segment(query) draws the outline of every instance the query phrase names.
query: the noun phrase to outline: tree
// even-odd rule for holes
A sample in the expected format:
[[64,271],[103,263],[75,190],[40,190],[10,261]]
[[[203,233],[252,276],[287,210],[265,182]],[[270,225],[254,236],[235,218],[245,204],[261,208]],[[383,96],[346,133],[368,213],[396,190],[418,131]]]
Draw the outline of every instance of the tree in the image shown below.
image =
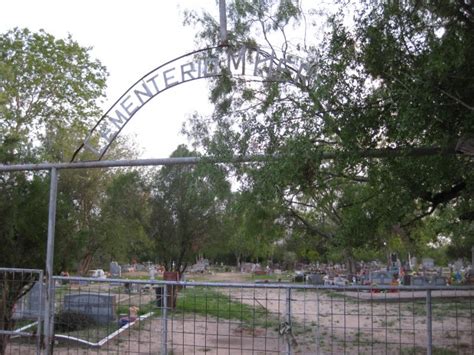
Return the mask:
[[[104,93],[106,73],[103,65],[89,57],[88,50],[80,46],[70,38],[58,40],[43,31],[33,33],[26,29],[13,29],[0,36],[0,163],[7,164],[40,161],[44,160],[63,161],[66,154],[72,150],[86,130],[87,124],[100,112],[96,102]],[[0,229],[2,264],[8,267],[43,268],[45,259],[48,192],[49,177],[41,172],[0,173],[0,218],[2,222]],[[12,330],[15,325],[12,317],[14,304],[31,286],[34,280],[30,278],[17,282],[11,273],[2,273],[0,283],[0,324],[2,330]],[[59,213],[58,226],[73,225],[72,221],[64,220],[68,215]],[[9,336],[4,334],[0,339],[0,353],[4,354]],[[66,206],[68,198],[59,192],[58,204]],[[59,234],[57,240],[59,245],[62,239]]]
[[107,189],[100,217],[99,226],[99,236],[103,239],[98,241],[97,246],[108,246],[101,251],[101,256],[109,261],[115,260],[124,261],[133,259],[144,260],[152,260],[153,256],[152,249],[152,243],[147,233],[150,213],[150,190],[148,182],[140,176],[141,171],[134,170],[115,175]]
[[[384,239],[402,236],[413,245],[418,230],[432,219],[445,218],[444,229],[436,232],[452,235],[452,242],[472,239],[474,203],[472,197],[474,192],[472,162],[470,157],[453,155],[456,145],[472,136],[474,129],[473,61],[474,57],[474,5],[461,0],[448,2],[388,2],[384,5],[362,2],[351,10],[358,13],[351,27],[344,23],[347,7],[326,18],[324,39],[310,43],[308,38],[319,38],[318,34],[305,31],[306,36],[299,43],[287,41],[288,28],[303,17],[310,24],[310,13],[319,15],[322,11],[304,11],[291,1],[235,1],[229,5],[229,44],[256,42],[258,36],[284,52],[298,50],[306,62],[313,65],[306,81],[285,80],[267,80],[260,84],[238,80],[225,75],[215,80],[210,96],[217,106],[211,121],[217,128],[204,130],[199,119],[189,124],[189,133],[213,154],[232,153],[238,155],[261,153],[279,157],[267,163],[236,168],[243,175],[244,187],[278,197],[290,213],[297,212],[295,219],[314,232],[329,227],[325,221],[335,217],[334,211],[325,211],[316,206],[338,207],[337,214],[342,216],[337,227],[331,226],[331,239],[340,245],[364,247],[357,236],[363,235],[363,241],[376,246]],[[189,16],[204,27],[198,36],[215,45],[218,28],[209,16]],[[437,155],[419,155],[432,147],[442,148]],[[334,158],[330,163],[321,159],[322,155],[330,153]],[[314,233],[314,238],[325,239],[322,233]],[[370,201],[358,196],[371,195]],[[371,158],[376,151],[379,158]],[[326,189],[333,191],[323,196]]]
[[[209,164],[195,166],[187,165],[164,166],[155,176],[152,184],[153,188],[151,201],[152,207],[150,223],[150,236],[154,241],[156,254],[167,271],[178,271],[180,277],[194,257],[205,250],[205,246],[210,240],[221,236],[222,217],[230,190],[230,186],[225,179],[225,173],[222,167]],[[170,157],[182,157],[199,156],[196,152],[189,151],[185,146],[181,144]]]
[[280,213],[280,209],[278,204],[272,204],[272,201],[261,200],[252,194],[235,192],[226,215],[226,227],[228,235],[224,249],[234,255],[237,264],[240,268],[242,262],[247,261],[257,262],[270,260],[273,256],[273,249],[275,243],[285,238],[285,225],[279,221]]

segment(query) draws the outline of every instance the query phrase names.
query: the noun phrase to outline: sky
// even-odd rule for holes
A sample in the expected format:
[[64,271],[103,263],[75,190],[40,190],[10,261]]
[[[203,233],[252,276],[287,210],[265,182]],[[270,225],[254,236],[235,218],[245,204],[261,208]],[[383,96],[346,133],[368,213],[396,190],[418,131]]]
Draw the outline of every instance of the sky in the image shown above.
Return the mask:
[[[10,0],[2,3],[0,14],[0,31],[3,33],[15,27],[26,27],[33,31],[43,29],[57,38],[65,38],[69,35],[83,47],[92,47],[90,53],[92,57],[101,61],[109,73],[104,111],[110,107],[129,87],[145,74],[162,64],[179,56],[198,48],[194,41],[195,28],[183,25],[183,10],[188,9],[205,9],[218,16],[218,5],[216,0],[105,0]],[[186,137],[180,135],[182,124],[191,113],[210,114],[213,109],[208,100],[207,84],[203,79],[175,87],[157,96],[143,107],[129,122],[121,134],[133,137],[141,150],[140,158],[164,158],[169,156],[180,143],[188,143]]]

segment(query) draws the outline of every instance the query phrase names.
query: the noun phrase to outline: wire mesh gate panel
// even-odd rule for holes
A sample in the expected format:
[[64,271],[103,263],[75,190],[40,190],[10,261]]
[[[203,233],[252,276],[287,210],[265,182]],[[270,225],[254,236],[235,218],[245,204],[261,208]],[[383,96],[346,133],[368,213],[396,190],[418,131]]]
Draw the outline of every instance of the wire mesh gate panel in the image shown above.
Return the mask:
[[19,269],[13,268],[0,268],[0,354],[23,354],[25,353],[40,354],[40,337],[43,313],[44,297],[44,293],[43,274],[42,270]]
[[[55,354],[289,354],[425,354],[472,354],[474,350],[474,287],[391,288],[316,286],[289,284],[185,283],[142,280],[71,278],[55,277]],[[18,354],[35,353],[36,347],[32,337],[22,337],[11,342],[7,353]]]

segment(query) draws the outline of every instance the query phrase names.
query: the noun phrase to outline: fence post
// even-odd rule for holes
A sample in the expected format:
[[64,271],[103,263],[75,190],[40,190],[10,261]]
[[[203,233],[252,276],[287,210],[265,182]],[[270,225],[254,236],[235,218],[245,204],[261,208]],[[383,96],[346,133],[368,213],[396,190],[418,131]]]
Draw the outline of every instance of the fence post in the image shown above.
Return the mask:
[[292,354],[292,348],[291,341],[292,341],[291,337],[292,327],[291,304],[291,293],[292,289],[291,288],[287,288],[286,299],[287,317],[286,321],[288,328],[288,333],[284,334],[286,335],[287,345],[287,354],[290,355]]
[[44,312],[44,335],[43,339],[44,353],[48,355],[52,353],[52,346],[54,334],[54,283],[53,276],[54,254],[55,223],[56,219],[57,192],[58,178],[58,173],[56,168],[52,166],[50,173],[50,188],[49,211],[48,219],[47,244],[46,267],[46,272],[45,276],[46,282],[46,292]]
[[427,322],[427,355],[432,355],[432,300],[431,289],[427,289],[426,302]]
[[162,347],[161,354],[163,355],[167,355],[167,335],[168,331],[167,326],[167,310],[168,304],[167,306],[168,292],[168,285],[164,283],[164,287],[162,297]]
[[41,351],[41,336],[43,333],[42,323],[44,319],[43,307],[44,305],[43,301],[44,299],[43,292],[44,294],[43,279],[43,270],[40,270],[39,273],[38,282],[37,280],[39,287],[39,310],[37,320],[37,342],[36,344],[37,348],[37,352],[36,350],[37,355],[40,355]]
[[316,337],[316,353],[319,354],[320,354],[320,344],[321,340],[320,327],[320,302],[319,297],[320,293],[320,289],[319,286],[316,290],[316,296],[317,318]]

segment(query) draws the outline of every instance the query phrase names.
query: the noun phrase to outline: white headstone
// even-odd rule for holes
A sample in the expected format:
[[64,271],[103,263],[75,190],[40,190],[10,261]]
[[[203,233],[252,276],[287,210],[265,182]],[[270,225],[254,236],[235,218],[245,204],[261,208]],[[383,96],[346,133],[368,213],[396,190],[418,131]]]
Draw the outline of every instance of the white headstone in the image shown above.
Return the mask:
[[454,264],[453,267],[455,272],[461,271],[462,267],[463,267],[463,263],[462,260],[458,259]]

